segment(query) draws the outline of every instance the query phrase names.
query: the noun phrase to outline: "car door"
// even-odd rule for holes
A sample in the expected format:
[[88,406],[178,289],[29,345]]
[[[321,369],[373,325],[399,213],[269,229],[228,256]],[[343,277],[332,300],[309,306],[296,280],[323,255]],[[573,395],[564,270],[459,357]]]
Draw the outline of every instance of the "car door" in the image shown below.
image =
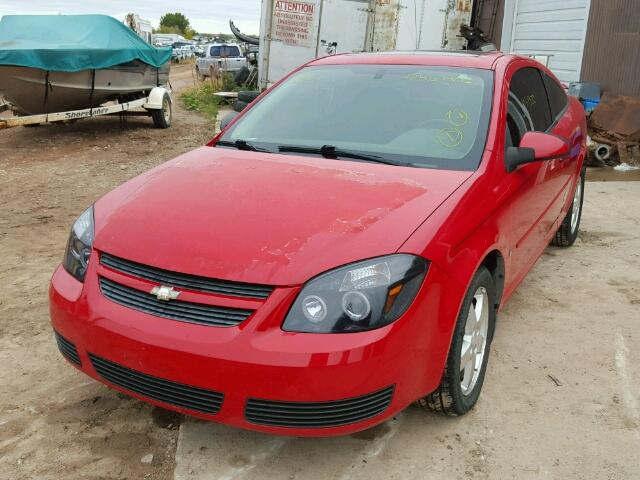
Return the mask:
[[[503,228],[511,246],[508,263],[512,277],[517,283],[526,273],[546,245],[545,234],[550,227],[549,220],[549,212],[552,207],[556,194],[555,190],[561,188],[554,181],[556,170],[553,161],[543,161],[523,165],[507,175],[513,192],[509,200]],[[539,131],[546,132],[553,124],[546,91],[540,70],[528,65],[516,70],[508,80],[509,85],[507,103],[505,152],[509,146],[518,146],[525,133],[529,131]]]
[[562,221],[562,209],[566,202],[568,196],[573,193],[571,189],[573,184],[572,177],[576,172],[582,149],[583,138],[585,133],[580,128],[576,128],[575,118],[568,115],[569,101],[566,93],[559,83],[543,71],[542,76],[551,110],[552,122],[548,132],[565,140],[569,145],[569,154],[565,157],[552,160],[552,172],[551,181],[553,185],[550,189],[555,195],[554,203],[549,210],[547,219],[545,223],[549,229],[548,233],[553,234],[558,223]]

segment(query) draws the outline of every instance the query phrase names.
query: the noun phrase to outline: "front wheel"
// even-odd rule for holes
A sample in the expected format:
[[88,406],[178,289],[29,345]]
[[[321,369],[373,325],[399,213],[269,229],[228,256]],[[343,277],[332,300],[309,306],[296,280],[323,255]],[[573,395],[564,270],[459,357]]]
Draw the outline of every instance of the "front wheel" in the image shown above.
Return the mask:
[[585,170],[583,169],[577,183],[574,193],[572,204],[563,221],[555,235],[552,239],[551,244],[560,247],[568,247],[573,245],[578,236],[584,197],[585,175]]
[[439,386],[434,392],[416,402],[425,409],[453,416],[462,415],[468,412],[477,402],[484,380],[496,318],[496,297],[494,280],[489,271],[483,265],[476,273],[465,296],[455,328],[443,377]]

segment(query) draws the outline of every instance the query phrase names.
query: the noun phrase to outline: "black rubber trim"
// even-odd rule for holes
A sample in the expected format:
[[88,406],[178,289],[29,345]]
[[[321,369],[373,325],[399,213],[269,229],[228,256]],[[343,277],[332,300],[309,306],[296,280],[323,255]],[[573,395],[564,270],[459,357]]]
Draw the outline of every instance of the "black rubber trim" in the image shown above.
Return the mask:
[[208,414],[215,414],[220,410],[224,397],[222,393],[212,391],[175,382],[138,372],[92,354],[88,354],[92,364],[98,374],[103,378],[113,384],[147,397],[169,404]]
[[54,331],[56,342],[60,351],[65,358],[76,365],[81,366],[81,361],[76,348],[74,344],[63,337],[58,332]]
[[370,394],[353,398],[334,401],[320,402],[289,402],[250,398],[245,405],[245,418],[251,423],[272,426],[298,428],[322,428],[333,427],[351,424],[377,416],[386,410],[390,404],[393,396],[394,385]]
[[116,303],[154,316],[207,326],[224,327],[231,327],[240,324],[253,314],[253,310],[230,308],[177,300],[165,301],[158,300],[155,295],[131,288],[100,276],[99,283],[101,291],[105,297]]
[[221,294],[231,296],[266,299],[275,288],[271,286],[236,282],[220,280],[199,276],[175,272],[145,265],[108,254],[103,252],[100,256],[100,261],[102,265],[117,271],[148,280],[164,285],[185,288],[190,290]]

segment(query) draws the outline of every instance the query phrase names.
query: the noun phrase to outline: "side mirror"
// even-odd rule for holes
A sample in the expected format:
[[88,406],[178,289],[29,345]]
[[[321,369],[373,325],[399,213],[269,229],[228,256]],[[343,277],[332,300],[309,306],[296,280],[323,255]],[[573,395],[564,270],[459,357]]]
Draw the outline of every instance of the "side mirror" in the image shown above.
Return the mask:
[[518,166],[539,161],[545,161],[564,157],[568,155],[570,151],[568,143],[563,139],[557,136],[547,133],[531,131],[525,134],[522,138],[519,147],[508,147],[505,157],[506,171],[510,173],[516,170]]
[[239,112],[233,111],[231,111],[226,114],[221,121],[220,126],[220,130],[224,130],[229,123],[237,116]]

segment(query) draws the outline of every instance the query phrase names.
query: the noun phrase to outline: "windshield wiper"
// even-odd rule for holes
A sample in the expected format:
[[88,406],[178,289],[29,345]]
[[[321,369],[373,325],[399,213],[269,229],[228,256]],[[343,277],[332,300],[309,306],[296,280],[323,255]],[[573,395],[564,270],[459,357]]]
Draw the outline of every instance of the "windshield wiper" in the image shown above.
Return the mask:
[[277,150],[282,153],[318,154],[329,159],[347,158],[385,164],[397,166],[413,166],[410,163],[393,161],[374,154],[364,154],[342,149],[338,149],[334,146],[330,145],[324,145],[320,148],[314,147],[309,147],[285,145],[280,145]]
[[216,146],[225,146],[234,147],[240,150],[262,152],[273,153],[266,149],[261,148],[251,144],[245,140],[241,139],[237,139],[239,140],[231,141],[221,140],[216,143]]

